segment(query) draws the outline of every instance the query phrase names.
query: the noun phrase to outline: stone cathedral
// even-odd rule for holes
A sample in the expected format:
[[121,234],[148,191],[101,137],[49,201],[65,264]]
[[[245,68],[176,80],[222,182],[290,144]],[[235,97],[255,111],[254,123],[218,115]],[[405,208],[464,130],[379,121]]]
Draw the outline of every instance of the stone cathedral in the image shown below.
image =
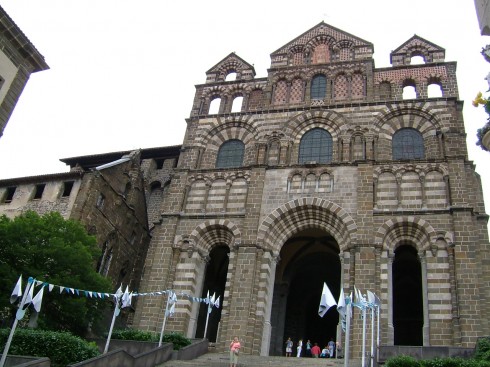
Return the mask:
[[[254,67],[233,52],[207,71],[205,83],[197,85],[183,145],[61,159],[72,168],[66,173],[0,181],[0,213],[13,216],[26,209],[60,211],[66,217],[83,221],[103,249],[97,271],[144,293],[170,289],[199,297],[214,294],[221,299],[221,307],[212,311],[206,324],[207,306],[180,298],[173,317],[167,319],[166,330],[180,332],[191,338],[207,337],[222,352],[234,336],[241,338],[244,354],[283,355],[287,337],[326,344],[331,338],[344,343],[337,311],[332,307],[322,319],[317,312],[324,282],[337,300],[342,288],[347,295],[355,288],[376,293],[381,298],[381,345],[444,346],[473,347],[478,337],[490,334],[490,258],[487,222],[480,179],[468,157],[464,125],[456,78],[456,62],[445,62],[445,49],[415,34],[389,54],[391,67],[375,68],[373,44],[322,22],[273,52],[266,78],[256,78]],[[165,297],[139,297],[130,321],[137,328],[160,333],[166,302]],[[362,321],[358,311],[352,319],[351,348],[354,357],[360,355]]]
[[[338,313],[333,308],[321,319],[317,312],[324,281],[337,299],[341,288],[348,294],[355,286],[364,292],[369,289],[381,297],[381,343],[386,345],[473,346],[477,337],[488,333],[490,311],[488,233],[481,185],[472,163],[468,160],[462,111],[463,103],[458,97],[455,62],[445,62],[445,49],[416,35],[390,53],[391,67],[375,68],[373,44],[322,22],[273,52],[267,78],[255,78],[254,67],[233,52],[206,72],[206,81],[197,87],[179,159],[158,208],[158,222],[154,226],[141,285],[142,291],[149,292],[167,288],[201,296],[214,293],[222,298],[222,308],[211,313],[206,337],[223,349],[235,335],[241,337],[246,354],[283,355],[285,338],[309,340],[324,345],[332,337],[341,339]],[[193,337],[203,337],[207,307],[182,300],[168,326]],[[140,299],[133,321],[137,327],[158,332],[163,316],[164,300],[159,298]],[[358,314],[354,314],[352,347],[360,345],[361,323]]]

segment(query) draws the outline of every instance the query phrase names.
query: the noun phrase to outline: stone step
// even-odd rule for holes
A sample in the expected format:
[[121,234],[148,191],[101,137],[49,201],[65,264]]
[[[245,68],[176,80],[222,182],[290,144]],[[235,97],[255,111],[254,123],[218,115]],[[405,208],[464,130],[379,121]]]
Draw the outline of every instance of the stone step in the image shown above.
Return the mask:
[[[237,367],[318,367],[344,367],[344,359],[328,359],[285,357],[270,357],[256,356],[241,354],[239,358]],[[176,360],[169,361],[157,367],[229,367],[229,357],[228,353],[208,353],[195,359],[186,361]],[[359,360],[351,360],[348,367],[361,367],[361,361]]]

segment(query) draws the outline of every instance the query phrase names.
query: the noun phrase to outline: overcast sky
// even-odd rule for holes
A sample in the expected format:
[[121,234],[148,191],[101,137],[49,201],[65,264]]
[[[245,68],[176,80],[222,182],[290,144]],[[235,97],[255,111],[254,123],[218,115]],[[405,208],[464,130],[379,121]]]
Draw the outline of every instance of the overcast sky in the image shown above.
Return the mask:
[[376,67],[389,67],[389,53],[416,34],[446,49],[446,61],[456,61],[460,100],[465,101],[464,112],[470,160],[474,161],[483,181],[488,212],[490,207],[490,154],[475,146],[476,129],[484,124],[486,116],[482,108],[472,108],[471,101],[478,91],[487,91],[488,85],[484,79],[490,68],[480,54],[481,49],[490,39],[480,34],[473,0],[413,0],[401,3],[392,0],[304,1],[266,1],[195,0],[181,1],[149,0],[2,0],[1,5],[45,58],[51,69],[32,75],[0,140],[0,179],[63,172],[69,169],[58,159],[117,151],[181,144],[195,91],[194,85],[205,83],[205,72],[232,51],[254,66],[258,77],[265,77],[270,66],[270,54],[305,31],[323,21],[374,44]]

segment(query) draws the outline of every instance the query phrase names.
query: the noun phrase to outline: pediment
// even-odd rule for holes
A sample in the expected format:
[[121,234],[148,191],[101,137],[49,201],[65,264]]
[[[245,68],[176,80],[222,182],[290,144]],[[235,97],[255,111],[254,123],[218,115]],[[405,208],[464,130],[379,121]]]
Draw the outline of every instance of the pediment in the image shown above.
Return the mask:
[[254,66],[244,60],[233,52],[227,56],[211,68],[206,72],[207,78],[207,83],[211,82],[224,81],[226,77],[229,73],[234,72],[237,74],[237,80],[249,80],[254,78],[255,74]]
[[[409,39],[393,51],[390,54],[391,63],[395,66],[403,64],[407,64],[407,60],[414,56],[423,56],[426,62],[443,62],[445,57],[445,49],[415,34]],[[404,62],[400,63],[402,59]]]
[[363,55],[363,58],[371,58],[374,51],[373,44],[358,37],[323,22],[315,26],[294,39],[278,49],[271,54],[272,63],[272,67],[281,65],[276,65],[283,58],[292,53],[300,52],[308,54],[315,47],[320,44],[325,44],[332,49],[348,48],[355,49],[357,55]]

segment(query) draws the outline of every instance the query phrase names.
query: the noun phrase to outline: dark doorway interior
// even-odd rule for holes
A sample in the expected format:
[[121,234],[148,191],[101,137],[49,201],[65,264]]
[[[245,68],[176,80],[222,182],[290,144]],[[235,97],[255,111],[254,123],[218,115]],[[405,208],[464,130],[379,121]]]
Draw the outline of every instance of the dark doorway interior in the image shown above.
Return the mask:
[[333,237],[320,230],[310,229],[299,233],[287,241],[281,251],[281,261],[276,271],[276,279],[274,292],[271,342],[270,355],[283,355],[285,350],[285,341],[289,336],[293,340],[295,349],[300,338],[305,345],[308,338],[313,343],[317,342],[320,348],[324,347],[332,337],[335,341],[337,325],[339,318],[335,308],[331,308],[322,319],[318,314],[319,304],[324,281],[326,282],[336,300],[340,293],[340,271],[339,248]]
[[[225,287],[229,261],[229,250],[228,246],[216,246],[210,253],[210,260],[206,268],[205,280],[204,283],[202,296],[203,298],[207,296],[207,292],[209,291],[210,298],[214,293],[216,298],[219,296],[222,304]],[[211,313],[209,315],[207,330],[206,334],[209,341],[215,342],[217,337],[219,323],[221,318],[221,306],[218,308],[213,308]],[[201,303],[199,313],[195,337],[198,338],[203,338],[205,330],[208,307],[205,303]]]
[[423,309],[422,290],[421,267],[416,250],[413,246],[407,245],[402,245],[397,248],[393,265],[393,312],[394,334],[394,344],[398,345],[419,346],[423,346]]

